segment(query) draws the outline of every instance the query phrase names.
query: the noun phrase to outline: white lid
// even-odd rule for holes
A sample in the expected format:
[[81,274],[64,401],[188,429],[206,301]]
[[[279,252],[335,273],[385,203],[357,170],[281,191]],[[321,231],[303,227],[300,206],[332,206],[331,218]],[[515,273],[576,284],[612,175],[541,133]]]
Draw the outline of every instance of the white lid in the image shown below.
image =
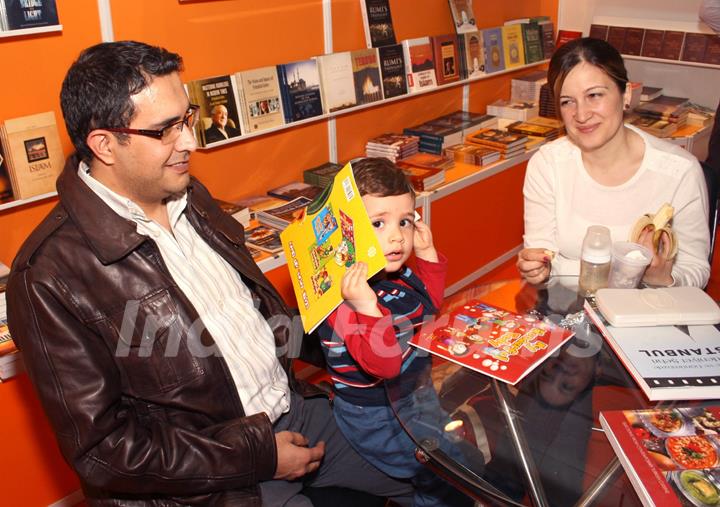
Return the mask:
[[611,259],[612,245],[609,228],[602,226],[594,225],[588,227],[582,246],[581,260],[597,264],[609,263]]
[[603,251],[592,251],[590,252],[583,252],[582,256],[582,260],[590,263],[597,264],[603,264],[611,262],[611,255],[610,251],[605,252]]

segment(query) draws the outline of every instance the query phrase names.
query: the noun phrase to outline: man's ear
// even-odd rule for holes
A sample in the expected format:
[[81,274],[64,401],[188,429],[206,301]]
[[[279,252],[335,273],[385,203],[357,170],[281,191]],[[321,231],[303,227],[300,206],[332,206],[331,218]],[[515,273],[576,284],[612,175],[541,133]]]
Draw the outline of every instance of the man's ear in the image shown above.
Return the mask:
[[113,165],[115,160],[115,155],[114,150],[117,144],[117,139],[108,130],[97,129],[90,132],[87,137],[86,142],[91,151],[93,152],[94,156],[106,165]]

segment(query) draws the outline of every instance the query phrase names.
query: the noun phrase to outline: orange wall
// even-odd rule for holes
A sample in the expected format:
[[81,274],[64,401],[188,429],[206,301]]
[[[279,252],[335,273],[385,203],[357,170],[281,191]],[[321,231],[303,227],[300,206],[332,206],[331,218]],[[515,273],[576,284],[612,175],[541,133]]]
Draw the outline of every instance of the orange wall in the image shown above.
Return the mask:
[[[311,57],[323,53],[322,0],[226,0],[183,2],[176,0],[110,0],[115,40],[136,39],[161,45],[184,55],[185,81]],[[63,74],[82,48],[101,41],[97,0],[57,1],[63,32],[0,40],[0,51],[5,69],[23,70],[5,73],[0,81],[0,120],[53,109],[62,126],[58,97]],[[78,488],[77,479],[62,461],[42,411],[24,375],[0,385],[0,404],[6,436],[0,449],[6,465],[0,479],[4,505],[38,506],[50,504]],[[230,198],[262,193],[268,188],[301,177],[303,169],[328,161],[327,122],[319,122],[197,153],[192,158],[192,171],[220,198]],[[362,154],[366,138],[387,131],[396,131],[461,107],[462,87],[455,87],[337,117],[338,156],[341,161]],[[398,39],[452,32],[451,18],[445,0],[390,0]],[[20,245],[56,201],[50,200],[0,212],[0,261],[10,264]],[[523,0],[512,2],[476,2],[479,27],[499,26],[506,19],[531,15],[551,15],[556,22],[558,0]],[[364,48],[365,44],[358,0],[333,0],[333,46],[335,51]],[[470,102],[472,110],[483,111],[486,103],[509,95],[509,74],[471,84]],[[288,297],[291,293],[281,269],[270,275]],[[66,154],[71,153],[70,141],[61,125],[61,136]],[[445,235],[437,231],[443,242],[452,243],[453,225]],[[433,210],[433,223],[436,231],[444,227]]]

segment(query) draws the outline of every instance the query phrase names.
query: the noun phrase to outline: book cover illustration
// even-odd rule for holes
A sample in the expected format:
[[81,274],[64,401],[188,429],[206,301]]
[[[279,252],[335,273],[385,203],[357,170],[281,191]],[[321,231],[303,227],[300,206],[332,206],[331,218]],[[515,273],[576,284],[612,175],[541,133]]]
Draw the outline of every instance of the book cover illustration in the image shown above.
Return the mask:
[[478,30],[472,5],[472,0],[449,0],[449,4],[456,31],[459,34]]
[[323,110],[320,87],[320,78],[316,60],[310,59],[279,65],[277,68],[282,90],[284,114],[288,123],[309,118],[323,114]]
[[244,229],[245,240],[247,244],[257,249],[270,253],[277,253],[282,251],[282,245],[280,239],[280,230],[260,224],[249,228]]
[[408,91],[405,73],[405,62],[403,49],[400,43],[395,45],[385,46],[378,48],[378,53],[379,65],[381,70],[383,93],[385,98],[390,98],[407,94]]
[[239,89],[241,116],[243,127],[246,132],[253,132],[281,126],[285,123],[279,84],[276,69],[274,65],[236,73],[236,79]]
[[370,49],[356,50],[351,52],[352,66],[355,94],[357,101],[359,105],[375,102],[383,99],[377,49]]
[[192,81],[187,84],[189,97],[192,102],[200,106],[200,120],[196,126],[196,136],[202,146],[208,146],[241,136],[239,111],[238,102],[237,87],[235,75],[222,75]]
[[720,465],[719,461],[720,441],[720,406],[702,407],[680,407],[643,410],[603,411],[600,415],[600,422],[613,448],[644,505],[668,507],[691,507],[714,506],[720,504]]
[[387,263],[355,183],[350,164],[347,164],[334,178],[332,186],[328,187],[323,194],[308,207],[304,216],[287,227],[281,234],[281,238],[304,329],[310,333],[342,302],[340,283],[348,267],[360,260],[368,265],[368,278],[380,271]]
[[425,326],[409,343],[414,346],[507,383],[514,385],[575,334],[572,331],[558,326],[547,320],[541,320],[533,315],[520,315],[477,300],[469,300],[461,307],[448,314],[439,316],[435,322]]
[[471,32],[463,34],[464,42],[464,50],[465,66],[467,70],[467,78],[473,78],[481,76],[485,73],[485,63],[483,45],[482,33],[478,31]]
[[57,9],[55,0],[4,0],[9,30],[33,28],[44,26],[57,25],[59,24]]
[[505,60],[503,47],[502,32],[500,28],[490,28],[482,31],[482,35],[484,47],[485,65],[485,71],[488,73],[497,72],[505,69]]
[[405,56],[406,71],[408,87],[412,93],[425,89],[433,88],[437,86],[432,44],[429,37],[421,37],[419,38],[404,40],[403,45]]
[[325,112],[329,113],[337,111],[357,105],[357,101],[353,73],[353,64],[350,51],[328,54],[317,57],[318,67],[320,75],[323,104]]
[[367,47],[372,48],[396,44],[396,40],[391,15],[389,0],[360,0],[366,37]]
[[525,64],[525,53],[523,40],[522,25],[518,24],[501,26],[505,63],[505,67],[508,69],[520,66]]
[[13,200],[13,193],[9,174],[8,170],[8,166],[3,153],[2,145],[0,143],[0,204]]
[[460,79],[460,73],[461,69],[459,59],[459,55],[456,35],[438,35],[432,37],[434,53],[436,76],[438,84],[444,84],[456,81]]

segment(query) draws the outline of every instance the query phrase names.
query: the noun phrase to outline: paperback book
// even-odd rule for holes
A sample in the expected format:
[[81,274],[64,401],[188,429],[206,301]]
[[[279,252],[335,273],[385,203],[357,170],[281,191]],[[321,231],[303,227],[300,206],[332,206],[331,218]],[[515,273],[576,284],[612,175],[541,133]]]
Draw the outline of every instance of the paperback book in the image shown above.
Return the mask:
[[410,39],[402,41],[405,61],[408,87],[411,93],[415,93],[421,90],[435,88],[437,85],[432,44],[429,37],[419,37],[421,38]]
[[7,29],[10,30],[34,28],[59,24],[56,2],[55,0],[0,0],[0,4],[4,2],[4,7],[7,18]]
[[279,198],[287,201],[291,201],[299,197],[304,197],[311,200],[315,199],[322,191],[320,187],[303,182],[296,181],[268,190],[267,194],[270,196]]
[[239,72],[236,75],[240,98],[240,108],[242,125],[245,132],[255,132],[281,126],[285,123],[279,84],[276,68],[271,66]]
[[196,126],[196,136],[201,146],[209,146],[241,136],[237,89],[238,91],[235,75],[223,75],[191,81],[187,85],[189,97],[192,102],[200,106],[199,114],[200,120]]
[[291,223],[301,217],[305,208],[310,204],[311,199],[301,196],[289,201],[284,201],[281,205],[256,211],[255,216],[260,223],[282,230],[286,228]]
[[525,53],[523,40],[522,25],[518,24],[513,24],[509,25],[505,25],[501,27],[503,43],[505,66],[508,70],[525,64]]
[[13,200],[13,195],[9,172],[8,171],[8,165],[3,153],[2,143],[0,143],[0,204]]
[[381,73],[383,93],[385,98],[390,98],[407,94],[408,92],[405,70],[405,60],[403,48],[401,44],[394,44],[396,45],[383,46],[378,49],[378,57]]
[[453,34],[449,35],[434,35],[432,38],[437,83],[440,85],[460,80],[460,67],[457,36]]
[[485,74],[485,61],[482,34],[479,30],[462,34],[461,36],[462,40],[462,54],[465,61],[466,78],[475,78]]
[[280,230],[260,224],[246,229],[244,230],[245,242],[250,246],[256,249],[273,254],[278,253],[282,251],[282,245],[280,239]]
[[720,464],[719,460],[720,440],[720,406],[688,406],[644,410],[606,411],[600,412],[600,423],[611,445],[644,506],[649,507],[693,507],[714,506],[720,504]]
[[469,32],[477,31],[477,27],[474,13],[472,5],[472,0],[448,0],[456,32],[456,33],[461,34]]
[[558,326],[548,320],[540,320],[535,316],[517,314],[478,300],[469,300],[461,307],[448,314],[439,316],[435,322],[425,326],[410,340],[410,344],[433,354],[512,385],[516,384],[574,335],[572,331]]
[[335,177],[332,184],[306,211],[300,220],[291,224],[282,232],[281,237],[294,290],[297,299],[304,330],[309,333],[317,327],[342,301],[340,282],[348,267],[360,261],[367,263],[369,278],[386,266],[386,260],[354,180],[351,165],[347,164]]
[[378,63],[378,49],[368,49],[356,50],[351,52],[352,67],[355,95],[358,105],[366,104],[378,101],[383,99],[380,71]]
[[481,30],[484,48],[485,64],[485,72],[490,73],[497,72],[505,69],[505,59],[504,54],[502,32],[500,28],[488,28],[490,29]]
[[278,65],[277,68],[285,118],[287,123],[293,122],[321,115],[323,114],[323,108],[320,87],[320,78],[317,66],[317,61],[313,59]]
[[353,77],[353,66],[350,51],[328,54],[317,57],[318,69],[320,75],[323,107],[325,113],[330,113],[355,106],[357,102]]
[[389,0],[360,0],[362,14],[365,31],[367,47],[372,48],[396,44],[396,40],[391,15]]

